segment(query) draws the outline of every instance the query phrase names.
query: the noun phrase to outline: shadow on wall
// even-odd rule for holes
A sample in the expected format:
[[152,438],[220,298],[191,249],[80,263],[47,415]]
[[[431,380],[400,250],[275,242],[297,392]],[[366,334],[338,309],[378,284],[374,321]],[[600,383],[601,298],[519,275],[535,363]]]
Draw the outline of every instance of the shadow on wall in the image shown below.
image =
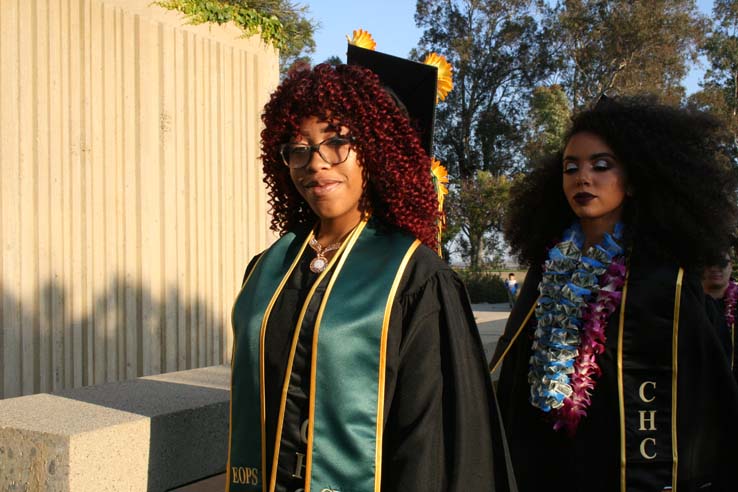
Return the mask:
[[[0,398],[5,398],[124,380],[142,376],[226,363],[230,349],[231,334],[227,333],[229,309],[216,309],[195,293],[170,285],[161,297],[152,295],[152,291],[127,275],[117,275],[103,291],[86,297],[84,281],[77,290],[75,284],[70,288],[55,280],[46,281],[37,291],[21,296],[3,289],[0,307]],[[218,298],[213,304],[222,305]],[[228,306],[233,299],[226,299]]]

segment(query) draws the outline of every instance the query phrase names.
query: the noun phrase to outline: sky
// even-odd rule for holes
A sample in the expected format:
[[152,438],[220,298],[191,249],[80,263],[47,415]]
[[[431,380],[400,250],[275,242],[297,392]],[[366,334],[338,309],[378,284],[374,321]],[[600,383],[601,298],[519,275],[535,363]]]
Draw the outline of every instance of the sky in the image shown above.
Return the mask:
[[[350,36],[353,30],[361,28],[371,33],[377,44],[377,50],[406,58],[412,48],[416,46],[423,32],[416,27],[414,22],[415,0],[364,0],[360,1],[332,0],[301,0],[309,6],[310,16],[321,25],[315,32],[316,50],[312,57],[314,65],[332,56],[339,56],[345,63],[346,43],[346,35]],[[699,89],[698,84],[704,68],[694,66],[684,82],[689,94]],[[698,7],[705,15],[710,15],[714,0],[697,0]]]
[[315,34],[316,50],[312,57],[314,63],[319,63],[332,56],[339,56],[345,63],[346,57],[346,34],[350,37],[353,30],[361,28],[371,33],[377,44],[377,50],[401,57],[407,57],[411,49],[415,47],[422,34],[421,30],[415,27],[414,17],[416,1],[412,0],[363,0],[359,1],[333,0],[304,0],[301,2],[309,6],[310,16],[321,24]]

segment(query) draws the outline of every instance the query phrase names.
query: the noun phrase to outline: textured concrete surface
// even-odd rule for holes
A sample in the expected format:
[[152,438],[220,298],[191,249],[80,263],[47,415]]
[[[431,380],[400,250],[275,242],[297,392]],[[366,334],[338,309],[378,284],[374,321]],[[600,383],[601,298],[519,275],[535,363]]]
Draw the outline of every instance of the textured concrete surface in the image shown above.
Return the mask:
[[84,492],[89,491],[164,491],[223,471],[226,463],[230,372],[229,366],[217,366],[150,377],[119,383],[68,390],[54,394],[44,394],[0,400],[0,491],[15,491],[38,490]]
[[142,376],[223,363],[228,359],[233,338],[228,319],[248,261],[277,238],[269,228],[268,198],[259,153],[262,109],[279,82],[279,52],[256,36],[246,37],[234,23],[191,25],[183,14],[153,5],[155,0],[0,0],[0,224],[2,297],[0,336],[0,399],[131,379]]
[[0,490],[12,492],[29,490],[58,491],[66,490],[68,471],[68,437],[24,430],[4,429],[0,427]]

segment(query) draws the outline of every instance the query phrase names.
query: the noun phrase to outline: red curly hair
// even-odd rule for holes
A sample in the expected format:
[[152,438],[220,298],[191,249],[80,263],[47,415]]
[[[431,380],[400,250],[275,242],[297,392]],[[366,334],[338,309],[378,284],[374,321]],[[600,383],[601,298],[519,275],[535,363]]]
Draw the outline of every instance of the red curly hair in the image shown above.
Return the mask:
[[275,91],[266,105],[262,117],[265,127],[261,134],[261,158],[272,211],[271,229],[282,234],[297,227],[314,224],[318,219],[292,183],[288,167],[284,165],[279,153],[279,146],[297,135],[303,119],[313,116],[339,126],[346,126],[355,139],[354,149],[361,165],[365,184],[364,209],[370,208],[374,217],[405,230],[433,249],[437,247],[438,202],[431,176],[431,161],[420,142],[418,133],[387,91],[383,89],[377,76],[369,70],[359,66],[322,64],[310,69],[292,71]]

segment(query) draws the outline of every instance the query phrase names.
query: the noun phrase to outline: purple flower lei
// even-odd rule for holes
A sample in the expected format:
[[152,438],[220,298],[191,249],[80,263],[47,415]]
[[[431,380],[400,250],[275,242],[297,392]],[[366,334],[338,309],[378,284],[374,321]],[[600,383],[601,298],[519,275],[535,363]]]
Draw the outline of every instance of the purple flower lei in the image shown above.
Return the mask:
[[728,327],[733,327],[735,320],[735,310],[736,302],[738,299],[738,284],[731,279],[725,292],[724,297],[725,317]]

